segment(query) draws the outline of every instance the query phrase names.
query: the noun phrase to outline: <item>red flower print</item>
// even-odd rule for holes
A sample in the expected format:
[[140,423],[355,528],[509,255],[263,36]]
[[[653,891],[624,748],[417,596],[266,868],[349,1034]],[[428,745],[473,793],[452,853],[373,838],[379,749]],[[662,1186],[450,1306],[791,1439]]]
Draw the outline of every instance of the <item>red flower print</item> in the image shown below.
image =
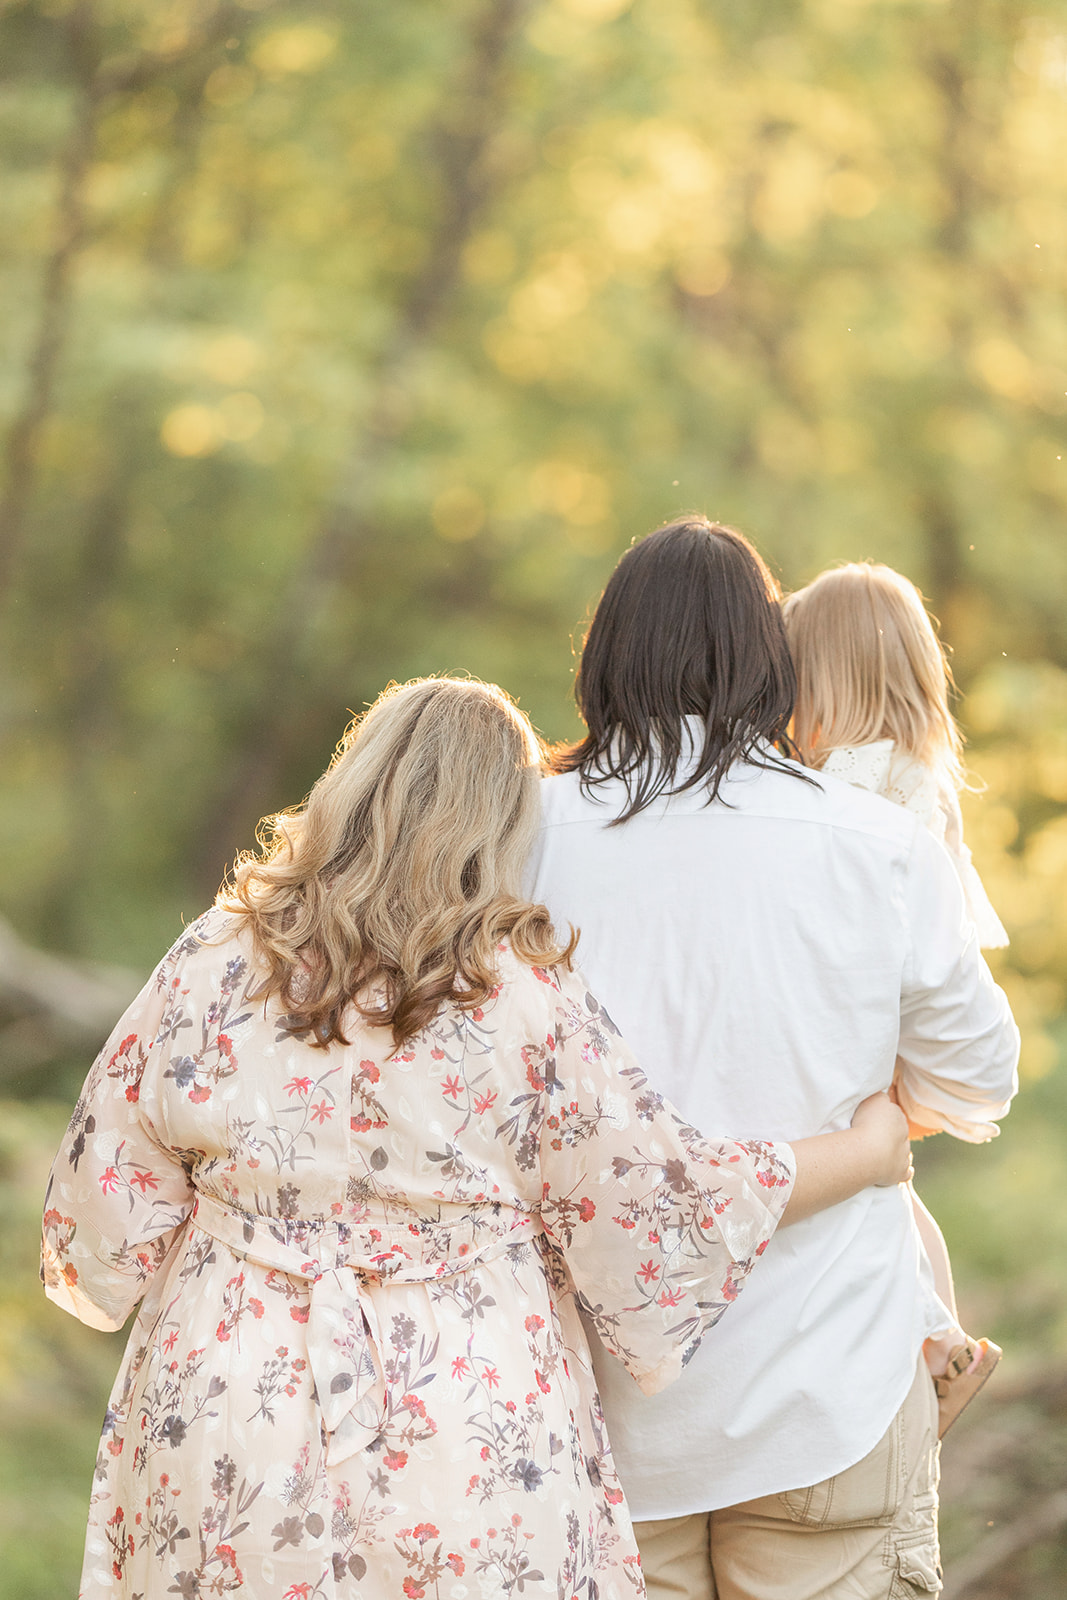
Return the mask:
[[311,1112],[312,1118],[321,1124],[326,1122],[329,1117],[333,1114],[333,1107],[329,1105],[325,1099],[324,1099],[317,1104],[311,1106]]
[[491,1388],[495,1388],[499,1386],[500,1380],[498,1371],[495,1367],[485,1364],[483,1370],[483,1379]]
[[656,1303],[663,1308],[671,1308],[675,1307],[681,1303],[683,1297],[681,1291],[664,1289],[658,1297]]
[[539,1388],[542,1392],[546,1394],[551,1392],[551,1385],[540,1371],[535,1371],[535,1378]]
[[293,1094],[298,1092],[303,1096],[309,1094],[312,1088],[312,1080],[307,1077],[294,1077],[289,1083],[285,1085],[286,1092],[292,1097]]
[[130,1182],[138,1186],[143,1194],[150,1188],[154,1190],[159,1187],[159,1180],[149,1170],[135,1171]]
[[539,1315],[531,1314],[525,1318],[525,1327],[528,1332],[535,1332],[545,1326],[544,1321]]
[[595,1215],[596,1209],[594,1203],[587,1197],[582,1197],[578,1204],[578,1209],[579,1219],[583,1222],[588,1222],[592,1220]]
[[724,1299],[731,1302],[737,1299],[738,1289],[731,1279],[727,1279],[722,1288],[722,1294]]
[[609,1504],[616,1505],[621,1504],[623,1499],[623,1493],[621,1489],[615,1488],[609,1488],[605,1487],[605,1497]]
[[434,1046],[430,1053],[433,1060],[441,1060],[445,1058],[445,1052],[439,1047]]
[[461,1555],[455,1552],[449,1552],[446,1558],[446,1565],[450,1567],[456,1576],[462,1576],[465,1570],[465,1562]]
[[380,1070],[374,1062],[370,1061],[363,1061],[360,1065],[360,1074],[365,1077],[372,1083],[377,1083],[380,1079]]
[[425,1543],[428,1539],[439,1537],[439,1529],[430,1522],[417,1524],[413,1530],[413,1536],[420,1544]]
[[114,1192],[120,1181],[120,1175],[116,1168],[112,1166],[107,1168],[100,1176],[99,1181],[104,1193],[109,1193]]
[[414,1578],[408,1576],[403,1579],[402,1589],[407,1600],[422,1600],[426,1593],[425,1588],[419,1585]]
[[236,1555],[232,1546],[225,1544],[216,1545],[215,1556],[222,1560],[225,1565],[232,1567],[236,1567]]
[[125,1096],[128,1102],[133,1103],[137,1103],[139,1099],[139,1085],[129,1085],[125,1091]]
[[311,1591],[311,1586],[310,1582],[303,1582],[292,1585],[285,1593],[283,1600],[306,1600]]
[[658,1279],[660,1272],[660,1266],[650,1259],[639,1266],[638,1270],[638,1274],[646,1284],[654,1282]]
[[372,1124],[370,1119],[364,1115],[360,1114],[351,1117],[351,1130],[357,1132],[363,1132],[367,1131],[371,1128]]
[[302,1307],[294,1306],[290,1306],[290,1315],[291,1319],[298,1323],[307,1323],[309,1319],[310,1305]]
[[258,1320],[262,1318],[265,1310],[263,1302],[256,1298],[250,1297],[248,1303],[255,1319]]
[[216,1332],[216,1339],[220,1342],[227,1342],[230,1337],[230,1333],[226,1325],[225,1321],[221,1321],[218,1325]]
[[757,1173],[757,1178],[760,1184],[766,1187],[773,1188],[782,1186],[789,1181],[787,1177],[777,1175],[771,1172],[767,1172],[760,1169]]
[[452,1366],[452,1374],[453,1378],[462,1378],[467,1376],[469,1371],[467,1358],[461,1356],[453,1358]]
[[442,1088],[445,1095],[458,1100],[462,1090],[461,1082],[458,1076],[449,1076],[442,1082]]
[[491,1094],[477,1096],[475,1102],[475,1113],[481,1115],[490,1109],[497,1099],[497,1095],[495,1092]]
[[203,1103],[210,1099],[212,1092],[210,1087],[197,1085],[189,1091],[189,1098],[191,1102],[198,1104]]
[[385,1467],[392,1471],[399,1471],[407,1464],[408,1456],[406,1452],[398,1450],[387,1450],[383,1459]]

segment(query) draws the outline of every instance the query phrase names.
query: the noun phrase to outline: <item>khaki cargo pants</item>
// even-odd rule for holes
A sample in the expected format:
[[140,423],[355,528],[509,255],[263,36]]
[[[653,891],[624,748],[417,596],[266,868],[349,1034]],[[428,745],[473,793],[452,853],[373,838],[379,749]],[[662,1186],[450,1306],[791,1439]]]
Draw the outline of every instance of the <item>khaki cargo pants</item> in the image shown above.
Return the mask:
[[886,1434],[867,1457],[835,1477],[805,1489],[767,1496],[715,1512],[635,1524],[649,1600],[931,1600],[941,1589],[937,1527],[938,1439],[937,1403],[929,1374],[921,1359],[912,1389]]

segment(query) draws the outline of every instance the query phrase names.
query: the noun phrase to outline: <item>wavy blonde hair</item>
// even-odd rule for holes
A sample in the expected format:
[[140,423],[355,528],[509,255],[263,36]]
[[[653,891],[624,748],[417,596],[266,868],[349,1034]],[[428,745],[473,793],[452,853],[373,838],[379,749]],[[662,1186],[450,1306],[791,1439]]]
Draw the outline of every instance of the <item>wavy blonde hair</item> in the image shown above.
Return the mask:
[[888,566],[866,562],[846,564],[824,572],[785,601],[782,611],[799,681],[792,736],[811,766],[821,767],[832,749],[888,739],[928,767],[940,769],[955,787],[963,787],[962,736],[948,705],[955,688],[948,659],[917,587]]
[[429,678],[389,687],[364,716],[350,724],[327,771],[316,783],[304,805],[265,819],[256,834],[262,851],[240,856],[216,903],[245,918],[266,977],[260,993],[277,996],[293,1032],[320,1047],[347,1042],[342,1022],[350,1005],[372,1023],[390,1027],[398,1047],[425,1026],[445,1002],[472,1009],[486,1001],[498,980],[498,946],[505,936],[519,959],[532,965],[568,964],[578,935],[561,947],[546,909],[521,897],[522,870],[538,825],[542,748],[528,720],[497,686],[450,678]]

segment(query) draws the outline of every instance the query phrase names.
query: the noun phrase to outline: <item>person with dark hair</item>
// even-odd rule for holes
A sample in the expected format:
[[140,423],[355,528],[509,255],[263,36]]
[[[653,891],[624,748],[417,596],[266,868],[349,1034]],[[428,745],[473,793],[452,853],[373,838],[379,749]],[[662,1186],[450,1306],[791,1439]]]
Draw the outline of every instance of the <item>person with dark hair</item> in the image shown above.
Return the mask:
[[670,1382],[742,1291],[772,1232],[873,1182],[896,1186],[911,1174],[906,1119],[883,1093],[859,1108],[851,1128],[809,1141],[704,1141],[653,1091],[571,961],[575,940],[558,940],[545,910],[522,897],[521,874],[538,822],[542,748],[528,721],[496,686],[440,677],[391,687],[348,732],[305,804],[268,818],[211,909],[184,932],[120,1020],[90,1072],[50,1176],[42,1232],[42,1279],[51,1300],[93,1328],[116,1331],[140,1304],[106,1414],[90,1504],[80,1600],[418,1600],[549,1596],[638,1600],[640,1561],[603,1425],[583,1321],[649,1390]]
[[[788,738],[796,687],[775,580],[748,541],[734,530],[693,515],[656,530],[622,556],[590,623],[575,690],[587,737],[555,755],[527,884],[558,925],[580,926],[588,979],[636,1049],[653,1081],[698,1126],[781,1133],[843,1128],[861,1098],[896,1081],[922,1105],[966,1099],[984,1121],[1004,1116],[1015,1088],[1018,1034],[1006,1000],[984,964],[949,857],[916,818],[878,797],[802,766]],[[939,1592],[937,1399],[921,1353],[936,1301],[905,1193],[870,1190],[771,1240],[744,1304],[668,1392],[650,1398],[601,1361],[598,1373],[613,1448],[635,1522],[650,1600],[887,1600]]]

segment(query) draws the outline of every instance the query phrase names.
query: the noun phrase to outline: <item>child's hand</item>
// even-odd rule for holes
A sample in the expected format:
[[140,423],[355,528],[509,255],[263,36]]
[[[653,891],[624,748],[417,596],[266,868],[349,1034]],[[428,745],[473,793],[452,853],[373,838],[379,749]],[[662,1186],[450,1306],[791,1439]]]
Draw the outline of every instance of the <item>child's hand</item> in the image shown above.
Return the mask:
[[874,1167],[874,1175],[871,1180],[877,1186],[889,1186],[910,1181],[914,1175],[909,1138],[908,1119],[888,1094],[879,1092],[870,1096],[859,1104],[852,1119],[852,1130],[863,1138]]

